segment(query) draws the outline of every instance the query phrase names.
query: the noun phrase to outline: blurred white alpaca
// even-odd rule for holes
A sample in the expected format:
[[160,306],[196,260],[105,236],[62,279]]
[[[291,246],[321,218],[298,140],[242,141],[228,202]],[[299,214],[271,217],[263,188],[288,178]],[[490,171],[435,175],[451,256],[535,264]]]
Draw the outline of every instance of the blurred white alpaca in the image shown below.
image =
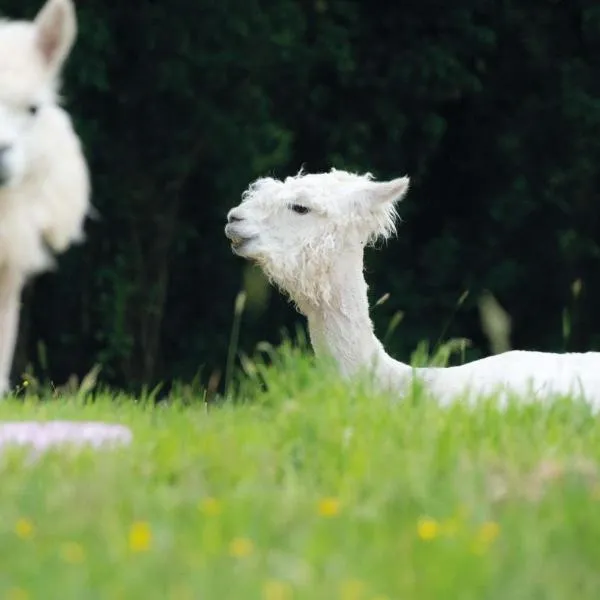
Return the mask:
[[403,177],[385,182],[375,182],[369,174],[361,175],[334,170],[328,173],[299,175],[281,181],[270,178],[262,178],[254,182],[244,194],[241,204],[229,212],[225,234],[231,240],[233,253],[259,264],[271,281],[288,294],[308,320],[311,342],[317,356],[332,355],[344,376],[351,376],[364,369],[372,369],[379,384],[403,394],[411,384],[414,373],[424,381],[432,393],[444,404],[458,397],[470,398],[509,390],[535,398],[541,395],[574,394],[600,406],[600,353],[560,354],[524,351],[511,351],[456,367],[415,369],[390,357],[374,334],[368,306],[367,287],[363,275],[363,250],[367,244],[390,236],[395,230],[396,213],[395,203],[404,197],[408,189],[410,179]]
[[53,266],[53,255],[64,251],[74,242],[81,240],[83,223],[89,208],[90,185],[87,166],[80,143],[68,115],[58,104],[57,96],[59,75],[76,37],[76,18],[71,0],[48,0],[33,21],[0,21],[0,394],[7,392],[18,327],[22,286],[28,278]]

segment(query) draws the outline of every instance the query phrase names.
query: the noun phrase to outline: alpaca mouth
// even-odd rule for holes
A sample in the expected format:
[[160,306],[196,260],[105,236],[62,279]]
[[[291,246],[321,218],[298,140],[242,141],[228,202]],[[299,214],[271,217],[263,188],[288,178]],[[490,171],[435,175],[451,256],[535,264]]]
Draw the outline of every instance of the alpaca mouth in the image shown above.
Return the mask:
[[256,236],[246,237],[241,237],[236,235],[228,236],[231,242],[230,246],[233,253],[238,256],[245,257],[246,255],[244,251],[248,244],[254,240]]
[[247,256],[244,250],[248,245],[251,241],[255,239],[253,236],[248,238],[233,238],[231,241],[231,249],[234,254],[241,257],[245,257]]
[[232,252],[236,255],[246,258],[245,248],[247,247],[249,243],[258,237],[254,235],[241,235],[234,225],[228,224],[225,228],[226,237],[230,240]]

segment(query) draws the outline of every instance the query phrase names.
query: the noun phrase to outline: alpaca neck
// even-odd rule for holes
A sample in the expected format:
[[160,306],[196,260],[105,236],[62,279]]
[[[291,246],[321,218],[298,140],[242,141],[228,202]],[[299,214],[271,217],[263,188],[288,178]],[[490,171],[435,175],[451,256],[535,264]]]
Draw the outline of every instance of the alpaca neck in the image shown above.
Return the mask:
[[393,360],[385,351],[382,345],[373,332],[373,326],[370,318],[366,284],[363,274],[363,262],[362,249],[352,254],[346,253],[341,264],[336,265],[335,272],[331,274],[331,300],[327,303],[308,303],[301,305],[301,309],[307,317],[311,342],[316,356],[321,359],[327,356],[335,359],[343,376],[350,376],[364,369],[374,369],[378,381],[386,381],[395,386],[406,381],[411,372],[411,367]]

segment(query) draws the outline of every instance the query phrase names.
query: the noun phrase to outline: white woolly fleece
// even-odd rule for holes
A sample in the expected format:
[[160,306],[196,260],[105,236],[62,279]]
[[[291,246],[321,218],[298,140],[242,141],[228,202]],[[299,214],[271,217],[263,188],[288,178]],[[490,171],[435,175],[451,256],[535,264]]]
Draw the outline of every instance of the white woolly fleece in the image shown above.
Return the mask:
[[63,252],[73,243],[82,240],[84,220],[90,209],[90,177],[81,145],[68,114],[56,103],[60,72],[76,38],[76,18],[71,0],[48,0],[33,21],[0,21],[0,394],[7,390],[18,326],[21,287],[28,277],[52,267],[54,255]]
[[377,182],[369,175],[359,175],[333,170],[327,173],[302,174],[279,181],[272,178],[262,178],[250,185],[240,204],[229,212],[225,232],[236,254],[259,264],[271,281],[288,294],[308,320],[311,341],[317,356],[331,356],[336,360],[342,374],[348,377],[371,370],[380,386],[404,396],[416,377],[422,380],[438,401],[444,404],[460,399],[472,401],[484,395],[499,394],[501,402],[513,394],[527,400],[540,400],[563,394],[584,398],[596,408],[600,407],[600,353],[562,354],[522,351],[511,351],[456,367],[415,369],[390,357],[374,334],[369,312],[366,284],[363,273],[363,251],[368,243],[389,237],[394,231],[397,218],[395,204],[407,194],[409,178],[403,177],[386,182]]

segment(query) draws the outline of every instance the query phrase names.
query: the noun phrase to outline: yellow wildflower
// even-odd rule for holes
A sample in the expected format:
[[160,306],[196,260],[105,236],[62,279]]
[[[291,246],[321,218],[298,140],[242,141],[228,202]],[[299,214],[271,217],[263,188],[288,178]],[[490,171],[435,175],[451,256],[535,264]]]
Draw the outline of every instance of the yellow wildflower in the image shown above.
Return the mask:
[[254,547],[253,542],[247,538],[239,537],[232,540],[229,547],[229,551],[231,555],[237,558],[243,558],[248,556],[253,553]]
[[336,498],[331,497],[327,497],[320,500],[318,504],[317,510],[319,515],[323,517],[333,517],[339,514],[340,508],[340,501]]
[[19,518],[15,525],[15,532],[17,536],[23,539],[28,539],[33,537],[34,532],[34,528],[33,523],[29,520],[25,518]]
[[358,600],[363,597],[365,590],[365,584],[359,580],[352,579],[342,583],[340,587],[340,600]]
[[216,516],[222,513],[222,506],[220,502],[215,498],[211,497],[207,497],[200,501],[199,506],[200,511],[209,516]]
[[264,600],[291,600],[293,595],[291,585],[285,582],[277,580],[267,580],[263,586],[263,596]]
[[171,590],[169,597],[172,600],[194,600],[194,594],[189,587],[181,586],[177,586]]
[[427,517],[423,517],[418,520],[417,527],[417,531],[418,535],[422,540],[427,541],[432,540],[438,536],[440,532],[440,527],[439,523],[435,520]]
[[488,521],[483,523],[479,530],[479,539],[483,542],[487,544],[491,543],[496,539],[500,532],[500,528],[498,523],[492,521]]
[[147,551],[150,549],[152,541],[152,532],[150,526],[147,522],[137,521],[131,527],[129,533],[129,548],[134,552],[142,552]]
[[500,532],[500,528],[497,522],[488,521],[483,523],[477,532],[475,539],[473,542],[472,548],[473,552],[480,554],[484,553],[495,540],[498,536]]
[[7,591],[6,600],[29,600],[29,595],[27,591],[21,588],[12,588]]
[[85,553],[83,547],[79,543],[73,542],[65,542],[61,547],[60,553],[63,560],[68,563],[74,564],[78,564],[83,562],[85,558]]

